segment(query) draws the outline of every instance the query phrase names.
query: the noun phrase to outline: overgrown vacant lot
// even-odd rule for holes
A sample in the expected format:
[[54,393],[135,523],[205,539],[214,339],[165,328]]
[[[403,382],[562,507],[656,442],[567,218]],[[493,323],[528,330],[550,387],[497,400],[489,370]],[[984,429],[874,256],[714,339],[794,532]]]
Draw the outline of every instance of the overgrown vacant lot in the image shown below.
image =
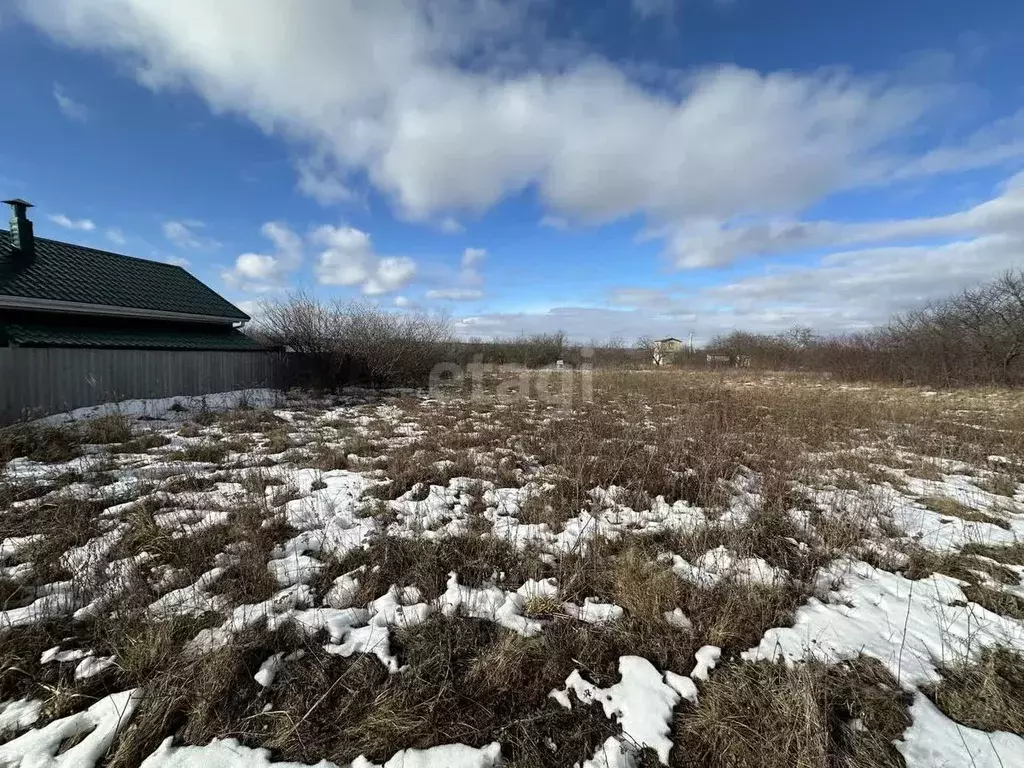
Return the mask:
[[0,432],[0,743],[0,766],[256,766],[288,762],[404,766],[1024,766],[1024,397],[1012,392],[849,388],[815,380],[640,372],[593,374],[593,398],[581,396],[582,375],[568,372],[574,393],[570,406],[550,396],[514,396],[516,380],[434,398],[410,392],[282,399],[273,409],[171,410],[155,421],[112,416],[55,426],[23,426]]

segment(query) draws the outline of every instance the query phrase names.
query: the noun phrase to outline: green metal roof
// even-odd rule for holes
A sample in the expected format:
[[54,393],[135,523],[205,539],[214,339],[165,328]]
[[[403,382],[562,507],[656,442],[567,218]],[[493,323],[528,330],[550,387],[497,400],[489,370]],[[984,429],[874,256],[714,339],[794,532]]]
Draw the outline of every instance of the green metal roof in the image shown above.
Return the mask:
[[250,319],[247,315],[179,266],[136,258],[44,238],[35,238],[35,256],[28,262],[12,253],[9,231],[0,230],[0,296],[70,302],[149,311],[174,312],[244,321]]
[[228,328],[212,328],[208,331],[165,329],[155,330],[113,330],[66,326],[9,324],[0,328],[0,335],[5,335],[10,343],[26,347],[82,347],[120,349],[255,351],[268,349],[236,330]]

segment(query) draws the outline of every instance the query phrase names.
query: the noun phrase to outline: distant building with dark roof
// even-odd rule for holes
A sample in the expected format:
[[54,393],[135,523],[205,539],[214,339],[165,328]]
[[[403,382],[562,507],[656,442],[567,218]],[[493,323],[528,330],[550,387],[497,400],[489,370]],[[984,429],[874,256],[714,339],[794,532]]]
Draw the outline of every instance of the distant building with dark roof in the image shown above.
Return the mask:
[[[8,200],[12,210],[9,232],[0,230],[0,424],[28,413],[50,412],[116,399],[193,395],[266,385],[265,366],[255,363],[255,357],[266,360],[269,351],[239,330],[250,317],[181,267],[38,237],[26,212],[31,205],[23,200]],[[224,357],[224,353],[251,353],[237,357]]]

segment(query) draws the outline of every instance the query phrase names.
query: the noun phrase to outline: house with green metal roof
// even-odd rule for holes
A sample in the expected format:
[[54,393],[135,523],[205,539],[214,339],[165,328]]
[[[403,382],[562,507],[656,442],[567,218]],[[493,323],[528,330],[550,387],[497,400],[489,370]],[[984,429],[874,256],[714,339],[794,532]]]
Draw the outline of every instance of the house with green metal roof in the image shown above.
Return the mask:
[[[250,317],[181,267],[35,236],[26,201],[17,199],[5,201],[12,209],[9,231],[0,230],[0,421],[10,421],[27,410],[35,413],[108,401],[103,398],[131,398],[202,394],[267,384],[263,372],[253,381],[255,358],[266,358],[270,351],[240,331]],[[33,382],[23,383],[24,365],[30,366]]]
[[218,350],[258,349],[262,348],[235,328],[251,318],[179,266],[127,256],[68,243],[35,237],[27,215],[28,202],[9,200],[13,212],[10,232],[0,232],[0,344],[36,347],[46,346],[121,349],[173,349]]

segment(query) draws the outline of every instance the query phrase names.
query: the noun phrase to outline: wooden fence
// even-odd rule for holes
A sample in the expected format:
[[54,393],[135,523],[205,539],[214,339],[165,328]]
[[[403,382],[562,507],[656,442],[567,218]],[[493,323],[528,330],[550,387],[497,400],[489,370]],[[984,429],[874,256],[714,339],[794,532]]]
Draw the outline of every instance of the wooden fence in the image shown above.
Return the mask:
[[200,395],[250,388],[279,387],[283,369],[278,352],[169,351],[44,348],[11,348],[0,348],[0,424],[9,424],[24,418],[46,415],[76,408],[129,399]]

